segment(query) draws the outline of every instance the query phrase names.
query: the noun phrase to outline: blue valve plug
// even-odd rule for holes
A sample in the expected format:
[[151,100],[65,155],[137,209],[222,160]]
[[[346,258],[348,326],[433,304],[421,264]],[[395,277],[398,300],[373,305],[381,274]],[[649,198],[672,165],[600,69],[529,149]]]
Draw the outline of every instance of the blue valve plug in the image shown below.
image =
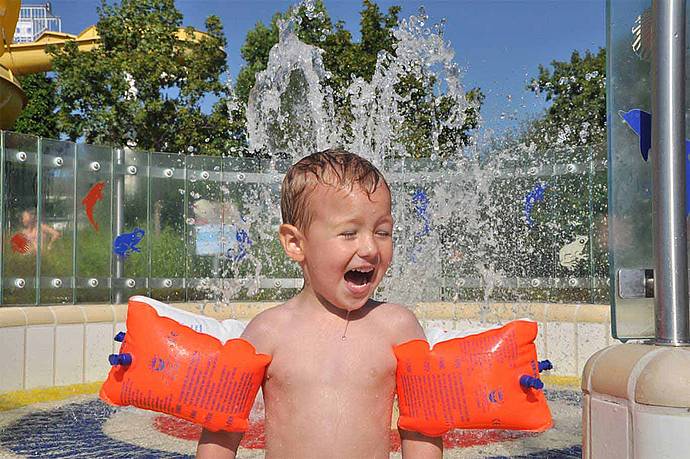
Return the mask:
[[538,361],[538,370],[541,374],[542,371],[554,369],[552,363],[548,360]]
[[115,366],[116,365],[122,365],[124,366],[131,365],[132,361],[132,355],[128,353],[121,354],[110,354],[108,358],[111,365]]
[[527,375],[521,376],[519,381],[521,386],[526,389],[533,388],[539,390],[543,389],[544,385],[540,379]]
[[117,334],[113,339],[118,342],[123,342],[125,338],[126,333],[121,331],[122,332],[117,333]]

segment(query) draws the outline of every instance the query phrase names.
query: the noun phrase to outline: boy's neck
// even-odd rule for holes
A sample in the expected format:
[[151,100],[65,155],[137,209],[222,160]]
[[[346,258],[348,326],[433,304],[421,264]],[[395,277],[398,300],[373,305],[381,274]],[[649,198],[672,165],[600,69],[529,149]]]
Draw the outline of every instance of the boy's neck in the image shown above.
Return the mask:
[[324,313],[343,319],[355,320],[363,316],[375,305],[379,303],[369,298],[365,305],[358,309],[350,311],[349,316],[347,310],[339,308],[328,301],[322,296],[317,293],[305,282],[304,288],[294,298],[300,306],[314,311],[318,313]]

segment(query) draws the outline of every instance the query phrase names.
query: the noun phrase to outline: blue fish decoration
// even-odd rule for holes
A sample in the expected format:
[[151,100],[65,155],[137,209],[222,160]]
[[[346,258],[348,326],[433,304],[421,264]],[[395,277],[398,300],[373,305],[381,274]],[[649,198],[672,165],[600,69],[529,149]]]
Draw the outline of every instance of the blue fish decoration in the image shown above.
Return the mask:
[[524,201],[524,211],[525,217],[527,224],[530,228],[535,224],[531,217],[531,213],[533,209],[535,204],[544,200],[544,195],[548,184],[540,182],[536,184],[532,190],[525,196]]
[[[430,204],[430,200],[424,190],[420,188],[416,190],[412,198],[412,202],[416,213],[423,222],[423,229],[414,235],[418,237],[423,237],[428,235],[431,231],[431,225],[430,218],[427,212]],[[409,256],[410,261],[414,264],[417,260],[417,254],[421,252],[421,247],[415,244]]]
[[651,114],[639,109],[633,109],[627,112],[619,111],[619,115],[634,132],[638,135],[639,139],[640,152],[644,160],[647,161],[650,148],[651,148]]
[[236,262],[240,261],[245,258],[248,254],[248,247],[252,245],[253,243],[249,237],[248,233],[243,229],[237,229],[235,237],[237,243],[236,247],[231,248],[227,250],[226,256],[232,259]]
[[[632,109],[627,112],[619,111],[618,114],[624,121],[637,135],[639,139],[640,152],[644,161],[648,161],[648,157],[651,147],[652,125],[652,115],[640,109]],[[690,181],[687,180],[690,175],[690,140],[685,140],[686,176],[686,216],[690,215]]]
[[412,200],[413,203],[418,216],[420,217],[424,224],[423,230],[415,235],[419,236],[427,236],[430,232],[430,221],[429,217],[427,213],[430,201],[423,189],[417,189],[414,194]]
[[146,233],[143,229],[136,227],[131,233],[123,233],[117,236],[116,237],[113,243],[113,253],[121,257],[125,257],[134,252],[140,253],[141,251],[137,246],[141,241]]

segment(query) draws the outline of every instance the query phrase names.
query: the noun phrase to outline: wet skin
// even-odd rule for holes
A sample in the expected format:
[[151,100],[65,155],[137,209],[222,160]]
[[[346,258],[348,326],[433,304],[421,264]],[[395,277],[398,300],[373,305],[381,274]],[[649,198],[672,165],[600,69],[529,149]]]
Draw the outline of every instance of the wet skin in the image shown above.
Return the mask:
[[[389,441],[396,363],[391,347],[409,340],[424,337],[423,330],[412,313],[402,306],[374,301],[370,299],[392,260],[392,221],[390,209],[390,194],[384,185],[369,196],[360,189],[346,190],[318,185],[309,203],[312,222],[303,232],[291,225],[282,225],[280,231],[281,242],[288,256],[301,265],[305,280],[305,288],[288,302],[259,314],[248,326],[242,337],[254,344],[258,352],[270,354],[273,358],[264,381],[266,458],[388,458],[390,453]],[[229,457],[234,456],[240,436],[204,432],[199,447],[199,457]],[[440,442],[403,432],[403,453],[409,452],[411,457],[441,457]]]

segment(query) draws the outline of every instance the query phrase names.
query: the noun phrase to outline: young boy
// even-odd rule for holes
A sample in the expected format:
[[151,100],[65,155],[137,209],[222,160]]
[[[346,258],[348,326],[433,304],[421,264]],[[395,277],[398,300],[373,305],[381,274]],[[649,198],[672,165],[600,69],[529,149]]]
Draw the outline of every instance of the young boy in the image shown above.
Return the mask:
[[[361,459],[388,458],[390,453],[390,428],[395,387],[396,360],[391,348],[406,341],[425,338],[422,328],[413,314],[403,306],[375,301],[371,297],[385,274],[393,256],[391,201],[390,190],[382,174],[367,160],[342,150],[328,150],[305,157],[291,167],[284,180],[281,192],[282,225],[279,230],[280,241],[288,257],[300,264],[304,279],[304,289],[286,303],[261,313],[250,322],[242,336],[254,345],[257,352],[272,355],[264,381],[266,458],[342,458]],[[203,431],[198,445],[197,458],[234,458],[242,435],[237,433]],[[401,430],[403,458],[442,458],[442,439]]]

